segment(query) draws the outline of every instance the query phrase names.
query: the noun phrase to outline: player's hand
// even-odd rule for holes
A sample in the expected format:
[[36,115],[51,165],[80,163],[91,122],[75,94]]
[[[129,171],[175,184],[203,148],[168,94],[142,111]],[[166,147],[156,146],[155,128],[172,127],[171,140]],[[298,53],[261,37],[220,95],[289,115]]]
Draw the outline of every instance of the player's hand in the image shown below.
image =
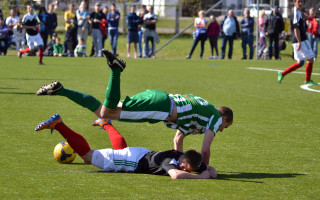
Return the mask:
[[297,49],[297,51],[299,51],[301,47],[301,42],[298,42]]
[[84,25],[81,29],[82,29],[83,32],[85,29]]
[[210,178],[217,178],[218,173],[215,168],[211,166],[207,166],[207,170],[208,170],[210,174]]

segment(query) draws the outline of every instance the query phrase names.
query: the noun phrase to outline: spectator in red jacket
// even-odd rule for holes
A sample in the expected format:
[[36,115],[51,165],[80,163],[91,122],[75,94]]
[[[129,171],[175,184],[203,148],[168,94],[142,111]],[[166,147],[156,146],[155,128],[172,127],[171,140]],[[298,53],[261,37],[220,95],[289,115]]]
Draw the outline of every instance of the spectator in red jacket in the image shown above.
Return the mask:
[[[211,22],[208,27],[207,30],[208,35],[210,43],[211,49],[211,57],[208,58],[210,59],[218,59],[219,57],[218,47],[217,43],[220,32],[220,26],[217,22],[215,16],[211,15],[210,18]],[[213,56],[214,48],[216,51],[216,56]]]

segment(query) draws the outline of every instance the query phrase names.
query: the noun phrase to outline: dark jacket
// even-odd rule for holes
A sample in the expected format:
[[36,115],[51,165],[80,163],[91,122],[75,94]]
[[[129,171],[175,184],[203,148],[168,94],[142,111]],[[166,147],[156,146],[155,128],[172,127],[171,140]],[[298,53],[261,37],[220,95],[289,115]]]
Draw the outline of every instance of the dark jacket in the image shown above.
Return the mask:
[[277,34],[281,33],[284,29],[284,22],[281,14],[279,13],[275,14],[275,16],[272,12],[272,14],[268,16],[266,21],[265,24],[265,32],[267,32],[269,34]]
[[[240,28],[239,23],[236,17],[234,15],[233,19],[235,20],[236,28],[236,32],[233,34],[234,38],[235,39],[239,37],[240,35]],[[228,16],[224,16],[226,17],[221,21],[220,26],[222,37],[224,33],[223,32],[223,28],[224,22]]]
[[137,13],[131,13],[127,16],[126,21],[128,25],[128,31],[138,31],[138,27],[140,23],[140,18],[135,14]]

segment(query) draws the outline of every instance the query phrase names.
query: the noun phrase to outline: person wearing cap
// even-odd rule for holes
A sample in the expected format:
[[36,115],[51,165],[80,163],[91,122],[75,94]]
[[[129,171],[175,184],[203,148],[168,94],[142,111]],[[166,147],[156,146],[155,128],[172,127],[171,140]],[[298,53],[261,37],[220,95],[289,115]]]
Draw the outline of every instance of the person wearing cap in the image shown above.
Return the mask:
[[274,56],[276,60],[279,59],[279,36],[282,32],[284,29],[284,22],[282,16],[279,11],[279,7],[278,6],[274,6],[273,11],[267,18],[265,25],[265,33],[266,35],[269,39],[269,46],[268,48],[269,58],[272,59],[273,49],[273,43],[275,48],[275,52]]
[[94,13],[93,11],[90,15],[90,22],[92,25],[92,38],[95,49],[96,55],[96,57],[102,57],[102,33],[99,27],[101,22],[102,22],[103,16],[104,15],[100,12],[100,3],[96,3],[94,9]]

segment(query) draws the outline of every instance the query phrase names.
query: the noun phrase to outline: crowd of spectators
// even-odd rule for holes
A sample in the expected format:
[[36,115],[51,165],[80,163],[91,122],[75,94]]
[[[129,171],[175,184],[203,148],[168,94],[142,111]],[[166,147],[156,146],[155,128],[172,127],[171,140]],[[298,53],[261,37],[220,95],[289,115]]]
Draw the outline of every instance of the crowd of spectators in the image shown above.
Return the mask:
[[[64,40],[62,44],[57,34],[56,29],[58,25],[57,15],[54,11],[54,5],[49,3],[47,11],[45,7],[40,8],[37,14],[41,23],[38,30],[43,40],[45,52],[44,56],[52,56],[87,57],[87,44],[88,36],[91,35],[92,39],[92,48],[89,56],[102,57],[102,50],[105,45],[105,40],[109,37],[111,47],[114,54],[118,56],[117,50],[119,33],[119,25],[121,16],[115,4],[110,4],[110,13],[108,5],[102,8],[100,3],[96,3],[92,12],[88,11],[88,6],[84,0],[77,9],[73,3],[68,4],[68,9],[64,14],[64,22],[65,29],[64,36]],[[130,13],[126,16],[126,21],[128,25],[127,44],[127,56],[130,57],[130,44],[134,42],[134,58],[141,57],[150,57],[155,58],[155,44],[159,42],[159,37],[156,31],[157,16],[153,12],[153,7],[149,6],[149,12],[144,4],[138,16],[135,6],[130,8]],[[0,54],[6,55],[8,47],[12,44],[16,46],[17,52],[25,47],[26,40],[25,29],[22,28],[21,20],[17,13],[20,14],[19,9],[11,9],[9,18],[4,17],[0,8]],[[152,45],[149,47],[149,42]],[[144,43],[144,48],[141,47]],[[48,37],[50,40],[48,43]]]
[[[285,44],[284,40],[288,32],[289,26],[287,20],[283,18],[278,6],[274,6],[270,15],[266,16],[264,9],[260,12],[258,20],[259,34],[258,33],[259,40],[258,44],[254,44],[254,18],[250,17],[250,10],[246,9],[244,12],[244,16],[240,23],[239,22],[232,9],[230,9],[219,25],[215,18],[212,14],[209,21],[205,18],[203,10],[199,12],[199,17],[195,19],[194,26],[196,29],[193,34],[194,40],[190,53],[186,58],[190,59],[199,41],[201,41],[200,59],[202,59],[205,43],[208,37],[210,42],[211,52],[209,59],[219,59],[219,54],[217,40],[218,42],[218,37],[221,37],[221,54],[220,59],[224,59],[226,48],[228,42],[228,58],[232,60],[233,50],[233,44],[235,39],[241,38],[241,45],[243,54],[242,59],[253,59],[254,53],[254,48],[258,47],[258,52],[257,59],[272,59],[273,56],[276,60],[281,59],[279,55],[280,51],[281,50],[285,49]],[[318,46],[320,35],[320,18],[315,13],[315,8],[309,8],[309,16],[307,21],[308,27],[308,39],[315,54],[317,57]],[[249,56],[247,56],[247,47],[249,47]],[[268,48],[267,48],[266,38],[268,38]],[[214,56],[214,48],[216,52],[216,56]]]
[[[285,18],[284,20],[278,6],[274,6],[271,15],[266,16],[263,9],[260,13],[258,21],[259,33],[259,40],[258,44],[254,44],[254,18],[250,17],[250,11],[245,9],[244,16],[240,23],[231,9],[219,25],[214,15],[210,15],[210,20],[206,19],[204,10],[199,12],[199,17],[195,19],[194,26],[196,29],[193,35],[194,41],[189,54],[186,58],[190,59],[198,43],[201,43],[200,59],[203,57],[205,42],[209,38],[211,54],[210,59],[224,59],[226,50],[228,44],[228,50],[227,57],[232,60],[233,50],[233,44],[235,39],[241,38],[241,45],[243,54],[242,59],[253,59],[254,53],[254,48],[258,47],[258,59],[262,58],[267,59],[281,59],[279,53],[281,49],[281,35],[285,29],[289,29]],[[121,16],[115,4],[110,5],[110,13],[108,5],[102,8],[99,2],[94,5],[94,11],[90,13],[88,6],[84,0],[77,9],[73,3],[68,4],[68,9],[64,14],[65,35],[61,53],[61,48],[59,44],[59,52],[53,48],[60,42],[55,31],[58,25],[57,15],[54,11],[54,5],[49,3],[47,11],[44,6],[39,9],[38,16],[41,22],[38,30],[43,40],[46,56],[52,56],[56,55],[60,56],[81,57],[87,56],[87,44],[88,36],[92,35],[92,47],[89,56],[102,57],[101,51],[105,45],[105,40],[109,37],[111,47],[114,54],[118,55],[117,51],[119,31],[119,25]],[[131,57],[130,50],[133,42],[134,54],[134,58],[140,57],[155,58],[155,46],[159,41],[159,37],[156,31],[156,25],[159,18],[154,13],[152,5],[147,8],[144,4],[137,15],[135,6],[130,7],[130,13],[126,16],[127,27],[128,31],[127,36],[127,57]],[[22,27],[19,7],[15,7],[10,10],[10,14],[6,19],[0,8],[0,55],[6,55],[8,47],[12,44],[16,45],[16,50],[24,49],[26,44],[25,35],[26,31]],[[307,37],[316,56],[317,56],[320,33],[319,18],[316,14],[314,8],[310,8],[307,23],[308,27]],[[219,58],[218,41],[219,36],[221,39],[221,54]],[[249,49],[249,54],[247,57],[247,46]],[[51,39],[48,43],[48,38]]]

